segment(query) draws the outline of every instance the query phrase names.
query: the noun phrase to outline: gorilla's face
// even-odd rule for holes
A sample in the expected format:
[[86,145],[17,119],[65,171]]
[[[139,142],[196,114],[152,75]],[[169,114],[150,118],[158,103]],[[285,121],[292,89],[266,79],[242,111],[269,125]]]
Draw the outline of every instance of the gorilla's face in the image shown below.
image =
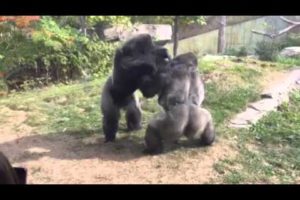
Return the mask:
[[136,72],[141,72],[143,73],[138,75],[149,75],[150,68],[154,74],[158,69],[166,64],[170,58],[166,49],[160,46],[153,42],[150,35],[146,34],[141,34],[137,36],[126,42],[120,50],[119,56],[119,61],[124,69],[131,69]]
[[113,76],[115,85],[118,84],[122,85],[125,83],[130,83],[133,89],[131,90],[139,89],[147,99],[148,98],[152,97],[159,92],[160,78],[161,71],[165,71],[165,68],[169,62],[170,57],[166,48],[162,47],[160,43],[153,42],[151,36],[147,34],[141,34],[129,40],[119,49],[116,52],[114,64],[115,64],[114,72]]
[[189,90],[191,86],[190,79],[190,72],[196,70],[197,70],[197,57],[192,53],[182,54],[177,56],[170,61],[165,68],[166,68],[166,72],[161,80],[161,89],[159,93],[159,103],[165,110],[169,110],[172,107],[178,104],[182,104],[187,102],[188,98]]
[[189,71],[192,71],[197,70],[198,63],[197,58],[193,53],[189,52],[190,53],[187,53],[179,55],[172,60],[169,65],[170,65],[170,68],[185,68]]
[[188,71],[186,67],[173,67],[175,68],[170,68],[169,72],[165,74],[165,75],[161,82],[161,89],[159,93],[159,100],[158,98],[159,103],[165,110],[169,110],[172,107],[177,105],[178,104],[183,104],[187,102],[188,98],[188,93],[190,86],[190,79]]

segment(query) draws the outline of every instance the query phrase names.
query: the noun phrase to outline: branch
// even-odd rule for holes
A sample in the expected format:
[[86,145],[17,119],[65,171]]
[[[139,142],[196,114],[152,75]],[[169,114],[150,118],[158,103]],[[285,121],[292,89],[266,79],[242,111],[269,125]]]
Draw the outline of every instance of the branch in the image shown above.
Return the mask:
[[266,36],[272,39],[276,36],[273,36],[276,34],[271,34],[259,31],[253,30],[252,31],[252,32],[257,34]]
[[280,31],[276,34],[276,37],[281,35],[296,27],[300,25],[300,22],[299,24],[295,24],[288,27]]
[[285,18],[281,16],[280,19],[281,19],[286,22],[290,24],[293,24],[289,26],[284,29],[283,29],[279,31],[275,34],[272,34],[264,32],[253,30],[251,31],[254,33],[266,36],[272,39],[274,39],[274,38],[279,36],[283,34],[300,25],[300,22],[296,22]]
[[286,18],[282,16],[279,18],[286,22],[292,24],[300,24],[300,22],[293,21]]

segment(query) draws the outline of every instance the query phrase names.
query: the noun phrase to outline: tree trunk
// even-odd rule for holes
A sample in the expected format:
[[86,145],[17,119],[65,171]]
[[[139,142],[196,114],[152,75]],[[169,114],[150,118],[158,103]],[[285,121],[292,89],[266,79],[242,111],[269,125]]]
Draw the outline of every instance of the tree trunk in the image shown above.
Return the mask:
[[85,34],[83,35],[86,36],[87,35],[86,20],[86,16],[80,16],[81,31]]
[[175,16],[174,20],[173,29],[174,29],[173,34],[173,56],[174,58],[177,54],[178,44],[178,26],[179,16]]
[[218,53],[224,53],[226,41],[225,36],[226,19],[226,16],[220,16],[220,27],[218,33]]

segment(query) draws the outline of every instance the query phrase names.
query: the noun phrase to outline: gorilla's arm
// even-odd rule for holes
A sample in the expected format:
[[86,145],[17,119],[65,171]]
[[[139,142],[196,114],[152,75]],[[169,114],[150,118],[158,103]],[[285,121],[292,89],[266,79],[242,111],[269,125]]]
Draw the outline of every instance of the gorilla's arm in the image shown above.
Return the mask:
[[0,184],[25,184],[26,182],[27,172],[25,168],[18,168],[12,167],[9,161],[5,155],[1,152],[0,153]]

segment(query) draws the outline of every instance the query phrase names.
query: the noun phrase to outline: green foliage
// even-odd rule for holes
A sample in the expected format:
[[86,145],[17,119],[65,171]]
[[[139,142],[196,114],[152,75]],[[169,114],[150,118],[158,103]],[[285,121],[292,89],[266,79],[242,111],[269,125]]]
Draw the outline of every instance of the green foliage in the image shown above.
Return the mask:
[[286,38],[279,41],[273,40],[275,41],[266,41],[258,42],[256,45],[255,52],[259,57],[261,60],[268,61],[274,61],[278,60],[278,55],[280,51],[286,47],[295,46],[300,46],[300,34],[289,34]]
[[[249,129],[231,130],[231,134],[238,138],[239,150],[240,154],[236,158],[228,160],[222,160],[215,164],[215,168],[219,174],[225,174],[223,177],[224,181],[228,183],[296,183],[300,175],[300,151],[299,147],[300,143],[299,122],[300,118],[300,91],[295,91],[290,94],[290,102],[282,105],[277,112],[274,111],[265,116]],[[239,171],[234,170],[236,166],[239,166]]]
[[298,34],[294,34],[292,33],[290,34],[286,37],[286,38],[279,42],[279,48],[280,50],[286,47],[296,46],[300,46],[300,36],[299,32]]
[[119,24],[130,26],[131,24],[131,17],[127,16],[88,16],[87,18],[88,24],[93,26],[94,25],[99,23],[104,24],[117,25],[121,25]]
[[255,52],[259,57],[260,60],[267,61],[275,61],[277,58],[279,52],[279,48],[278,43],[277,43],[273,41],[270,42],[266,41],[261,41],[256,44]]
[[[173,25],[174,20],[175,16],[133,16],[131,20],[132,20],[133,23],[144,23],[148,24],[157,23],[168,24]],[[196,24],[204,25],[206,24],[204,16],[179,16],[179,24],[181,25],[185,25],[193,23],[198,23]]]
[[243,57],[247,56],[248,54],[247,48],[243,46],[243,47],[238,48],[240,49],[233,48],[229,48],[225,49],[224,55],[228,55],[232,56]]
[[266,117],[259,121],[256,125],[252,127],[251,132],[255,137],[258,140],[264,143],[279,144],[287,144],[294,147],[299,147],[300,143],[300,122],[299,124],[300,116],[300,92],[293,92],[290,97],[290,103],[285,103],[279,108],[280,112],[272,112]]
[[213,118],[217,126],[224,122],[224,120],[229,118],[235,113],[237,113],[244,109],[247,104],[248,103],[255,100],[259,97],[257,90],[257,88],[253,85],[246,87],[239,87],[237,86],[228,91],[218,87],[218,83],[211,83],[206,85],[206,97],[204,101],[204,105],[210,107],[212,112]]
[[238,55],[236,56],[240,57],[244,57],[248,55],[248,53],[247,48],[243,46],[242,48],[241,46],[238,52]]
[[287,58],[279,56],[278,57],[276,61],[276,62],[287,65],[290,67],[299,66],[300,64],[300,58]]
[[102,76],[108,73],[111,67],[113,54],[115,48],[115,44],[100,41],[96,38],[88,38],[79,34],[77,30],[69,26],[61,27],[50,17],[47,16],[42,18],[35,28],[27,35],[17,30],[11,31],[9,36],[0,41],[0,54],[4,57],[0,61],[0,65],[9,76],[5,77],[9,80],[22,79],[23,82],[28,80],[28,76],[35,79],[44,77],[46,81],[66,81],[72,79],[81,77],[84,72],[92,75],[96,77]]

